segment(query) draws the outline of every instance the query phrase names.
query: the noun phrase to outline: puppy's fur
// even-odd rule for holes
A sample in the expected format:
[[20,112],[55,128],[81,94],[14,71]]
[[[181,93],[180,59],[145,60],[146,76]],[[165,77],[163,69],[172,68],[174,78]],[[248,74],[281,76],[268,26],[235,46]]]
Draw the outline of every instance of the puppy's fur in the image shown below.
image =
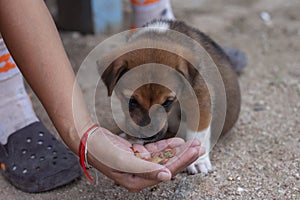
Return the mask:
[[[217,44],[211,39],[200,31],[189,26],[182,22],[174,21],[156,21],[147,25],[145,29],[138,31],[131,36],[128,41],[128,46],[132,45],[141,46],[141,49],[137,49],[120,56],[105,70],[101,77],[107,88],[110,97],[117,83],[122,76],[134,68],[144,64],[158,63],[169,67],[175,70],[185,78],[193,89],[198,100],[196,103],[186,96],[182,105],[179,104],[179,95],[187,95],[183,93],[188,89],[182,83],[183,81],[181,76],[176,76],[171,73],[165,72],[160,72],[156,73],[152,71],[136,74],[132,82],[136,80],[146,80],[153,76],[157,76],[167,80],[172,85],[173,91],[166,86],[154,83],[145,84],[135,90],[129,87],[130,83],[125,83],[121,89],[115,92],[121,103],[124,111],[129,110],[130,117],[123,120],[125,124],[129,124],[128,121],[133,120],[138,127],[144,127],[152,122],[158,131],[154,136],[149,136],[141,134],[140,139],[147,143],[175,136],[179,128],[179,123],[182,118],[186,121],[186,127],[183,137],[187,140],[197,137],[205,148],[207,153],[188,167],[188,172],[192,174],[201,172],[206,173],[212,169],[208,153],[210,149],[211,127],[212,112],[211,105],[212,98],[204,80],[192,63],[179,55],[166,50],[154,48],[143,48],[146,43],[164,43],[172,46],[192,59],[200,57],[193,52],[193,44],[184,44],[185,42],[174,39],[167,31],[169,29],[184,34],[197,42],[204,48],[218,68],[222,78],[225,88],[227,104],[225,123],[223,128],[222,133],[226,133],[232,128],[238,117],[240,110],[241,96],[237,77],[228,58]],[[167,114],[168,120],[155,119],[154,117],[150,120],[151,112],[158,112],[163,108]],[[193,119],[198,108],[200,112],[200,120],[196,122]]]

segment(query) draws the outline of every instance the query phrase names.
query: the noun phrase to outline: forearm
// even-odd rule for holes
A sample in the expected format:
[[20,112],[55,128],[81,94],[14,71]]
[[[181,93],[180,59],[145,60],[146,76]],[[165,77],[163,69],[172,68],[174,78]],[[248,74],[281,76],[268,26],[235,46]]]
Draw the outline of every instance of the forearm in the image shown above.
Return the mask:
[[[80,90],[77,88],[77,92],[73,93],[75,82],[75,78],[74,73],[65,52],[54,23],[43,1],[41,0],[16,0],[10,1],[0,0],[0,30],[7,45],[22,73],[44,106],[58,131],[63,139],[73,151],[77,151],[79,143],[79,137],[76,133],[76,126],[80,132],[92,123],[83,100]],[[72,105],[72,99],[76,99],[76,101]]]

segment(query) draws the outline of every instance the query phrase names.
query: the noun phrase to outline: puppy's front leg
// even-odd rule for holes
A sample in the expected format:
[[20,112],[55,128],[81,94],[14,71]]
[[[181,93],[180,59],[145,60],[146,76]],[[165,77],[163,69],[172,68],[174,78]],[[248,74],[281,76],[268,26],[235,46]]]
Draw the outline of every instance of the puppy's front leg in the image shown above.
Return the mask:
[[201,172],[206,174],[207,173],[212,170],[212,167],[209,156],[210,146],[211,129],[210,126],[206,129],[198,132],[195,132],[187,130],[186,140],[198,139],[201,143],[201,145],[204,149],[205,147],[205,154],[197,159],[196,161],[189,166],[187,168],[188,173],[191,174],[196,174]]

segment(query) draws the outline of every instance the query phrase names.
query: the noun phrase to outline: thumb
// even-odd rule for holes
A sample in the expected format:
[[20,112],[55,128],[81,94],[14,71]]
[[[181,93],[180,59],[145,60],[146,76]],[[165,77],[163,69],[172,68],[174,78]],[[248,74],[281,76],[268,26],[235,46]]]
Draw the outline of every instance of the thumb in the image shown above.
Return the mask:
[[170,170],[166,167],[162,165],[147,161],[137,157],[132,154],[129,154],[125,161],[125,159],[124,158],[123,166],[123,170],[125,170],[129,173],[133,173],[137,176],[147,179],[162,181],[167,181],[171,179],[172,178],[172,174]]
[[[166,167],[159,166],[162,167],[159,170],[146,172],[144,173],[139,173],[135,174],[136,176],[147,179],[155,180],[164,182],[167,181],[171,180],[172,176],[172,174],[170,170]],[[159,164],[154,164],[157,165]],[[146,162],[148,162],[147,160]],[[150,161],[149,163],[151,163]]]

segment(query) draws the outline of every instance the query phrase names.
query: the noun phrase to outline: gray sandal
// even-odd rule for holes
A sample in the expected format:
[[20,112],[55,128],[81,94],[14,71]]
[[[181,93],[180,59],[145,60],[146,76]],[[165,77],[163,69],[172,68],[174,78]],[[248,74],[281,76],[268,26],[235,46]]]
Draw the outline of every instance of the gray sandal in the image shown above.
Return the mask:
[[13,185],[20,190],[33,193],[42,192],[54,189],[58,187],[66,184],[81,176],[83,174],[77,157],[60,142],[54,138],[41,122],[35,122],[17,131],[9,136],[7,145],[0,145],[0,158],[2,175]]

